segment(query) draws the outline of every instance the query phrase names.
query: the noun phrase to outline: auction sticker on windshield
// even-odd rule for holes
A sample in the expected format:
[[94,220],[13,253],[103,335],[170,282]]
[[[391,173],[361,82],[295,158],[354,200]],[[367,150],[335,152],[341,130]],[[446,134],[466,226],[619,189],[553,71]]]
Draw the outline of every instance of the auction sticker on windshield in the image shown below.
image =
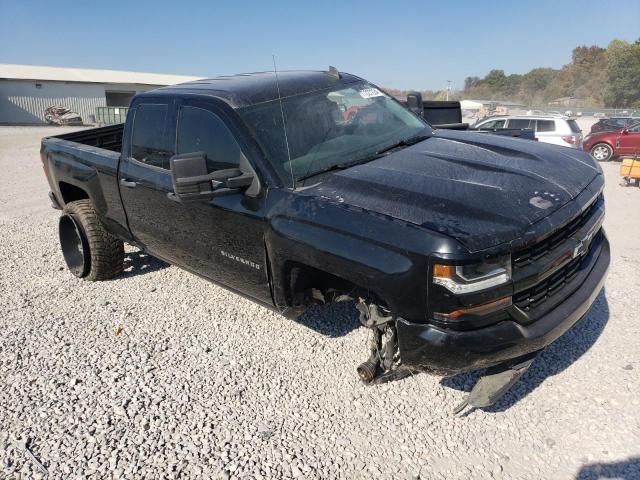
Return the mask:
[[369,98],[381,96],[384,96],[384,94],[376,88],[365,88],[367,89],[360,90],[359,93],[362,98]]

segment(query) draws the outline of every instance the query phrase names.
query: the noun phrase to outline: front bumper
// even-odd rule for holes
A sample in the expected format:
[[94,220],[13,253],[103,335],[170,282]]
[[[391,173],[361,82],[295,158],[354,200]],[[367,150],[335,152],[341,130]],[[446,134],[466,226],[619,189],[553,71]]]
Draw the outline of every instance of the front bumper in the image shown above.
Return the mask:
[[572,294],[552,310],[531,324],[525,325],[512,321],[505,321],[476,330],[462,331],[447,329],[428,324],[411,323],[401,318],[397,319],[398,342],[402,363],[408,366],[427,369],[449,375],[496,365],[542,349],[557,339],[583,317],[599,293],[604,283],[610,262],[610,250],[607,238],[603,231],[599,244],[595,245],[581,269],[582,273],[576,280],[578,284]]

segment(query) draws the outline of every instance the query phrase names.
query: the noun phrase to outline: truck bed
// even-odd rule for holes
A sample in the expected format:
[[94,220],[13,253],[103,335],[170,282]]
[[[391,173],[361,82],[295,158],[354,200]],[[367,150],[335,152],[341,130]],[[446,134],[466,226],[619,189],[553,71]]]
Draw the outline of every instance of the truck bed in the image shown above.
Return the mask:
[[126,218],[120,198],[117,176],[124,128],[124,124],[89,129],[43,138],[41,151],[42,159],[51,190],[52,202],[60,207],[71,201],[87,197],[93,201],[94,206],[104,223],[110,226],[111,230],[125,237],[129,232],[121,225],[126,225]]
[[118,124],[97,128],[87,129],[51,137],[100,148],[120,153],[124,128],[124,124]]

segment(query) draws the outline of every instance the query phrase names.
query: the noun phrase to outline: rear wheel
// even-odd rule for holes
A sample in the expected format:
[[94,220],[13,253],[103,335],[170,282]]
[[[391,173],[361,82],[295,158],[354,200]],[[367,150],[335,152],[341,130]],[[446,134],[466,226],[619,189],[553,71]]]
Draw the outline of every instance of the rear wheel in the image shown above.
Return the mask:
[[613,154],[613,150],[608,144],[604,143],[600,143],[592,146],[591,153],[592,157],[598,161],[608,161],[612,158]]
[[121,273],[124,266],[124,246],[123,242],[106,231],[100,222],[90,200],[85,199],[68,203],[64,208],[59,223],[59,236],[64,258],[69,270],[76,276],[90,281],[107,280]]

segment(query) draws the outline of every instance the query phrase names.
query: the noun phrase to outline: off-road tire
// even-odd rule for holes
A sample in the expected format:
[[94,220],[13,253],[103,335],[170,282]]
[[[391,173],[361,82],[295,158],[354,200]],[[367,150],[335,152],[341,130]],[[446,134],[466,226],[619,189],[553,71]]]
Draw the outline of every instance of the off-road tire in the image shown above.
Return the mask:
[[613,156],[613,150],[609,144],[603,143],[598,143],[592,147],[591,152],[592,157],[597,161],[606,162],[611,160]]
[[120,240],[106,231],[99,220],[91,201],[86,199],[71,202],[64,206],[63,212],[74,217],[80,224],[88,244],[90,257],[90,264],[88,272],[83,278],[90,281],[108,280],[122,273],[124,266],[124,243]]

